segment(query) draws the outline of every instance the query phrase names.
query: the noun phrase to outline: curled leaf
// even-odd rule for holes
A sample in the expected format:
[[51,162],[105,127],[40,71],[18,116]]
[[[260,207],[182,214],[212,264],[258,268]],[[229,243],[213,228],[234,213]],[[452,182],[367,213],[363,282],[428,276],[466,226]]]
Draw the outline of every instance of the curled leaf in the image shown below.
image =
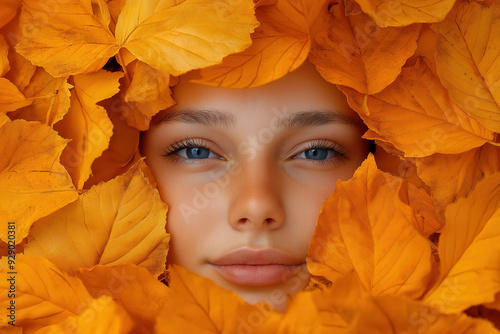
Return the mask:
[[32,101],[28,100],[19,90],[12,82],[5,78],[0,78],[0,112],[9,112],[28,105],[32,103]]
[[165,270],[165,266],[169,237],[165,230],[167,206],[161,201],[157,190],[153,188],[141,170],[144,165],[142,160],[126,173],[108,182],[95,186],[80,196],[79,200],[40,220],[33,227],[29,235],[28,244],[25,248],[25,254],[43,256],[66,272],[73,273],[80,268],[90,268],[97,264],[110,265],[125,263],[140,264],[147,268],[153,275],[157,275]]

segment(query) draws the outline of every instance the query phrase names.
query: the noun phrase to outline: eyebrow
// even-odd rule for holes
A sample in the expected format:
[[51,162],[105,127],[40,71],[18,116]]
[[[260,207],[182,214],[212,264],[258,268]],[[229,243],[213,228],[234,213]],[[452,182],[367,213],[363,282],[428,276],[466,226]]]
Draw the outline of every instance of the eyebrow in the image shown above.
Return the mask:
[[[302,127],[310,127],[334,123],[347,124],[353,125],[358,124],[352,119],[336,111],[328,110],[311,110],[309,111],[300,111],[287,116],[280,116],[275,119],[275,123],[278,128],[286,129]],[[168,114],[159,121],[158,124],[165,122],[173,122],[177,121],[192,124],[200,124],[215,127],[220,127],[229,128],[237,124],[234,116],[228,113],[216,110],[183,109],[183,110],[174,111]]]

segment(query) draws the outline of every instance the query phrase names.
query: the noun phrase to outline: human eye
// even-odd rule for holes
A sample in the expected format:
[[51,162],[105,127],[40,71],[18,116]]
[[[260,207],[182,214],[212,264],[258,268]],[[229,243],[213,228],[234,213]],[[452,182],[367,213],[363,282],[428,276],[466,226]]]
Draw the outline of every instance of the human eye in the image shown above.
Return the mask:
[[339,145],[335,143],[328,140],[323,139],[321,140],[315,140],[308,143],[305,148],[299,153],[293,156],[293,159],[303,159],[310,160],[315,163],[332,163],[346,158],[346,153],[344,149]]
[[201,160],[211,158],[222,159],[222,157],[215,153],[210,149],[205,141],[201,139],[187,138],[169,145],[164,151],[165,151],[163,155],[166,157],[170,157],[191,160]]

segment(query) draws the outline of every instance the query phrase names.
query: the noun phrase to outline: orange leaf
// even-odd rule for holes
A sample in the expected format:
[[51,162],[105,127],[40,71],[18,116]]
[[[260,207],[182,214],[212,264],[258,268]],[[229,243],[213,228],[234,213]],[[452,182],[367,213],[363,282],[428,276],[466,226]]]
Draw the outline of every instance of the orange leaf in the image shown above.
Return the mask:
[[[3,311],[9,308],[11,299],[8,295],[11,288],[11,283],[15,281],[15,305],[16,309],[15,324],[23,328],[25,332],[62,321],[68,317],[81,314],[93,300],[81,281],[62,272],[47,260],[42,258],[25,256],[17,253],[14,268],[10,268],[6,256],[0,260],[0,274],[5,279],[0,280],[0,305]],[[9,281],[4,277],[11,278],[15,275],[14,280]],[[17,274],[8,274],[14,270]]]
[[5,75],[10,69],[8,57],[9,50],[9,46],[6,41],[3,35],[0,35],[0,77]]
[[1,28],[6,24],[13,18],[14,18],[17,12],[17,10],[21,3],[21,0],[3,0],[0,4],[0,28]]
[[332,83],[347,86],[365,94],[374,94],[379,92],[396,79],[404,63],[414,52],[417,46],[416,41],[420,31],[420,24],[399,28],[380,28],[367,14],[362,14],[346,17],[344,13],[344,6],[338,3],[332,5],[330,11],[325,7],[311,29],[311,35],[313,39],[311,47],[310,60],[316,65],[317,69],[326,80]]
[[194,274],[179,266],[169,267],[170,281],[166,297],[168,302],[164,304],[157,318],[156,329],[157,334],[178,332],[189,333],[235,333],[247,330],[248,322],[253,312],[257,315],[253,317],[264,317],[261,312],[268,313],[272,312],[271,307],[266,304],[261,304],[254,306],[247,304],[232,291],[226,290],[218,286],[210,280]]
[[61,0],[49,4],[35,0],[23,1],[22,11],[20,19],[23,38],[20,43],[16,45],[16,50],[35,65],[43,67],[54,77],[58,77],[98,70],[118,51],[115,40],[108,27],[110,19],[108,8],[104,0],[83,1]]
[[119,45],[125,47],[140,60],[160,71],[174,75],[179,75],[193,69],[209,66],[221,62],[223,57],[229,54],[241,51],[251,44],[250,34],[258,24],[254,16],[254,6],[252,0],[200,0],[166,1],[155,0],[146,2],[140,1],[126,1],[116,24],[116,38]]
[[451,155],[445,154],[437,154],[424,158],[415,159],[418,174],[425,183],[430,186],[432,198],[439,216],[444,218],[445,208],[459,198],[464,197],[474,188],[477,183],[486,176],[500,171],[500,148],[487,144],[483,146],[460,154]]
[[152,333],[156,318],[164,304],[171,302],[167,294],[168,289],[166,285],[159,281],[144,268],[129,264],[122,264],[124,265],[108,266],[104,267],[99,265],[91,269],[80,269],[77,275],[84,283],[86,287],[91,294],[95,298],[102,295],[108,295],[121,304],[130,315],[136,324],[133,333]]
[[400,296],[391,296],[387,295],[378,297],[366,298],[362,302],[350,329],[350,333],[382,333],[387,334],[392,333],[397,334],[401,333],[414,334],[426,333],[427,334],[466,334],[471,333],[498,334],[499,332],[489,322],[482,319],[476,319],[468,317],[461,313],[448,315],[439,313],[439,311],[424,305],[420,302],[411,300]]
[[32,101],[26,99],[26,98],[19,90],[15,85],[5,78],[0,78],[0,112],[9,112],[28,105],[32,103]]
[[471,306],[494,301],[496,293],[500,292],[500,172],[484,178],[466,198],[461,198],[455,203],[449,205],[446,211],[446,222],[439,240],[440,274],[438,282],[424,298],[425,302],[444,313],[453,313],[462,311]]
[[4,119],[1,123],[5,123],[0,128],[0,142],[9,144],[0,146],[0,239],[7,242],[7,233],[8,229],[7,222],[14,222],[16,227],[15,242],[19,243],[27,234],[33,222],[55,211],[69,203],[77,199],[78,195],[74,188],[69,175],[59,161],[61,153],[68,141],[60,137],[54,130],[47,126],[36,122],[29,122],[22,120],[9,121]]
[[474,2],[459,1],[444,21],[430,26],[438,35],[438,39],[435,52],[435,56],[437,72],[443,84],[448,90],[452,99],[466,112],[487,128],[495,132],[500,132],[500,51],[498,47],[500,40],[500,4],[497,0],[490,8]]
[[24,91],[29,84],[34,74],[37,67],[33,65],[27,60],[19,54],[12,48],[10,48],[8,57],[9,59],[10,68],[9,72],[5,76],[5,78],[11,81],[20,91]]
[[349,181],[338,181],[335,191],[324,203],[311,243],[308,255],[308,268],[311,274],[325,277],[333,282],[353,270],[358,274],[366,290],[372,295],[395,294],[417,298],[424,293],[431,273],[431,253],[428,241],[416,230],[412,209],[400,201],[398,194],[401,185],[401,180],[378,170],[371,153],[366,161],[361,165]]
[[54,78],[42,68],[37,68],[29,84],[23,92],[26,97],[34,102],[30,105],[12,112],[8,115],[13,119],[17,119],[21,118],[30,121],[38,121],[46,124],[52,126],[63,118],[70,108],[70,89],[72,86],[67,82],[67,78]]
[[81,315],[68,317],[67,319],[60,323],[48,326],[38,331],[41,333],[69,333],[67,332],[82,334],[124,334],[129,333],[132,328],[132,321],[124,309],[109,296],[104,295],[96,299],[95,298],[85,311]]
[[437,153],[445,153],[449,154],[460,153],[482,145],[493,139],[493,133],[486,129],[456,106],[449,98],[446,90],[428,68],[423,61],[418,61],[413,67],[403,69],[399,78],[380,93],[370,96],[362,95],[351,89],[347,88],[342,89],[348,96],[349,103],[358,112],[369,128],[383,136],[398,149],[404,151],[406,157],[422,157]]
[[122,77],[124,73],[118,72],[113,73],[102,70],[94,73],[78,75],[73,77],[73,87],[71,97],[71,105],[68,113],[64,116],[63,120],[57,123],[54,128],[64,137],[72,140],[63,152],[61,160],[69,172],[76,187],[80,190],[90,175],[92,162],[108,147],[113,125],[103,107],[97,105],[97,103],[114,95],[119,91],[118,79]]
[[161,201],[158,191],[152,187],[141,170],[145,163],[141,161],[126,173],[108,182],[95,186],[80,196],[79,200],[42,219],[35,224],[30,232],[24,254],[43,256],[66,272],[73,273],[80,268],[90,268],[96,264],[108,265],[131,263],[143,265],[153,274],[157,275],[165,270],[165,266],[169,237],[165,230],[167,206]]
[[323,1],[304,1],[288,0],[278,2],[272,5],[263,6],[256,9],[256,16],[261,24],[252,35],[252,45],[243,51],[225,57],[221,64],[191,72],[185,76],[191,81],[215,86],[233,88],[247,88],[262,85],[282,77],[302,64],[310,51],[309,27],[321,9]]
[[148,129],[152,117],[161,110],[166,109],[175,103],[171,96],[171,91],[169,86],[170,80],[170,75],[163,73],[140,61],[136,61],[127,67],[128,70],[133,67],[133,77],[131,81],[126,78],[124,101],[128,104],[128,109],[121,112],[129,125],[143,131]]
[[419,22],[441,22],[454,5],[455,0],[431,0],[417,1],[403,0],[399,1],[387,0],[355,0],[360,6],[363,11],[371,16],[380,27],[395,26],[404,26]]

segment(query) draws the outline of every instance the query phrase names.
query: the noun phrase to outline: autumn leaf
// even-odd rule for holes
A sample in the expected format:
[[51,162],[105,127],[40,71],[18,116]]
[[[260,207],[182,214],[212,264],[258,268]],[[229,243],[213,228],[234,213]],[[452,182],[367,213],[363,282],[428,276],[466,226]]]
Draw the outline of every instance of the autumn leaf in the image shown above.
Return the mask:
[[226,290],[218,286],[210,280],[194,274],[179,266],[174,266],[169,267],[170,280],[169,287],[166,297],[168,302],[164,304],[157,318],[156,329],[157,334],[177,332],[194,333],[234,333],[246,330],[251,313],[255,312],[261,318],[263,313],[272,313],[272,308],[266,304],[261,304],[254,306],[247,304],[232,291]]
[[28,105],[32,103],[32,101],[26,99],[26,98],[19,90],[15,85],[5,78],[0,78],[0,112],[9,112]]
[[5,78],[14,84],[20,91],[24,91],[29,84],[34,74],[37,67],[33,65],[27,60],[16,52],[11,48],[8,56],[10,68],[9,72],[6,73]]
[[220,87],[235,88],[248,88],[262,85],[280,78],[294,70],[304,62],[308,55],[310,47],[309,27],[316,18],[324,1],[279,1],[275,4],[263,6],[256,8],[256,16],[261,24],[252,35],[252,45],[243,51],[225,57],[221,64],[193,71],[186,74],[185,78],[191,81]]
[[417,46],[416,41],[420,31],[420,25],[416,24],[405,27],[397,28],[393,27],[381,28],[367,15],[362,13],[357,15],[346,17],[344,13],[344,6],[340,3],[332,5],[330,11],[326,5],[311,29],[312,43],[309,58],[315,65],[320,74],[328,81],[335,84],[348,86],[364,94],[374,94],[379,92],[395,80],[405,62],[414,52]]
[[431,195],[434,205],[439,216],[444,218],[444,213],[446,208],[449,204],[455,202],[458,198],[465,197],[474,188],[476,184],[486,176],[500,171],[500,148],[489,144],[487,144],[460,154],[435,154],[428,157],[416,159],[414,160],[417,167],[417,172],[421,179],[430,187]]
[[349,103],[358,113],[370,129],[382,135],[398,149],[404,151],[406,157],[424,157],[436,153],[454,154],[463,152],[482,145],[494,138],[493,133],[485,128],[465,113],[450,100],[446,91],[439,81],[422,61],[418,61],[413,67],[403,69],[398,79],[381,92],[375,95],[367,96],[348,88],[341,88],[348,96]]
[[161,110],[166,109],[176,103],[171,97],[170,82],[170,75],[157,70],[145,63],[140,61],[136,61],[126,68],[128,69],[133,68],[133,76],[131,80],[125,77],[125,93],[123,98],[128,108],[122,108],[121,112],[128,125],[143,131],[148,129],[152,117]]
[[0,77],[4,76],[10,69],[9,61],[8,56],[9,50],[9,46],[3,35],[0,35]]
[[373,295],[394,294],[417,298],[424,293],[431,273],[431,254],[428,240],[416,230],[412,209],[400,201],[398,194],[402,180],[378,170],[371,153],[366,161],[361,165],[349,181],[338,181],[334,193],[325,201],[312,239],[308,254],[308,269],[311,274],[325,277],[333,282],[353,270],[358,274],[366,290]]
[[120,90],[118,81],[124,74],[120,72],[113,73],[103,70],[93,73],[74,76],[71,84],[75,87],[71,90],[70,109],[63,119],[53,127],[64,137],[72,140],[62,153],[61,161],[70,174],[76,187],[80,190],[91,173],[91,166],[94,160],[99,157],[109,144],[113,126],[104,108],[96,103],[114,95]]
[[109,296],[104,295],[96,299],[94,299],[87,309],[77,316],[71,316],[64,320],[63,322],[45,327],[39,332],[54,333],[68,333],[68,331],[81,334],[123,334],[130,333],[133,324],[130,318],[124,309]]
[[500,43],[500,4],[497,0],[489,7],[474,2],[459,1],[443,22],[434,24],[430,27],[438,34],[438,39],[435,52],[435,57],[437,72],[442,83],[447,88],[452,99],[466,112],[491,131],[500,132],[500,61],[498,44]]
[[34,64],[42,67],[54,77],[60,77],[87,72],[95,71],[103,67],[110,57],[114,56],[118,50],[114,37],[109,29],[110,15],[105,0],[82,1],[62,0],[55,2],[47,3],[36,0],[23,1],[20,25],[23,32],[23,38],[20,43],[16,45],[16,51],[29,60]]
[[62,151],[68,142],[62,138],[50,127],[36,122],[29,122],[22,120],[11,121],[4,119],[0,128],[0,142],[9,144],[0,146],[0,238],[3,242],[7,242],[8,221],[15,223],[15,242],[19,243],[26,236],[33,222],[55,211],[69,203],[77,199],[78,195],[65,168],[59,162]]
[[438,282],[424,298],[425,302],[444,313],[452,313],[459,312],[471,306],[494,301],[496,293],[500,292],[500,172],[484,178],[466,198],[461,198],[455,203],[449,205],[446,211],[446,223],[441,234],[439,242],[440,274]]
[[142,160],[127,172],[106,183],[95,186],[80,196],[79,200],[40,220],[34,225],[28,237],[28,243],[25,248],[25,254],[43,256],[66,272],[73,273],[80,268],[90,268],[97,264],[108,265],[127,263],[139,264],[147,268],[153,275],[157,275],[165,270],[165,266],[169,237],[165,230],[167,205],[161,201],[158,191],[151,186],[141,169],[146,164]]
[[171,303],[167,293],[168,287],[153,276],[144,268],[131,264],[121,264],[123,265],[107,266],[98,265],[91,269],[80,269],[77,273],[77,277],[81,279],[90,293],[95,298],[101,295],[106,295],[110,296],[122,306],[129,313],[135,324],[134,333],[152,333],[154,327],[156,318],[164,304]]
[[41,68],[37,68],[27,87],[22,93],[34,102],[26,107],[17,109],[8,115],[13,119],[24,119],[30,121],[38,121],[46,124],[52,126],[63,118],[70,108],[70,89],[73,87],[67,82],[67,78],[54,78]]
[[157,70],[177,76],[190,70],[220,63],[223,57],[229,54],[241,51],[251,44],[250,34],[258,24],[254,14],[254,6],[252,0],[218,0],[214,1],[202,0],[164,1],[155,0],[147,2],[126,1],[117,22],[115,31],[117,42],[120,46],[124,47],[140,60],[148,64]]
[[470,333],[499,334],[492,324],[484,320],[471,318],[462,313],[452,314],[442,314],[437,310],[427,306],[421,302],[411,300],[402,296],[394,296],[386,295],[384,296],[372,297],[364,298],[351,325],[349,333],[382,333],[387,334],[392,333],[396,334],[400,333],[415,334],[425,333],[428,334],[466,334]]
[[1,28],[6,24],[13,18],[14,18],[17,12],[17,10],[21,3],[21,0],[3,0],[0,4],[0,28]]
[[[62,272],[47,260],[39,257],[29,257],[17,253],[14,268],[9,267],[7,256],[0,260],[0,271],[2,279],[0,281],[0,304],[3,310],[8,309],[11,300],[8,296],[12,281],[6,280],[14,275],[15,285],[16,318],[14,324],[23,328],[25,332],[45,326],[60,322],[70,316],[80,315],[93,300],[80,280]],[[17,274],[11,274],[13,269]],[[4,322],[5,317],[1,317]]]
[[372,17],[379,27],[395,26],[396,27],[409,25],[417,22],[422,23],[440,22],[444,19],[455,3],[455,0],[426,0],[417,2],[406,0],[399,1],[385,0],[355,0],[360,6],[363,11]]

